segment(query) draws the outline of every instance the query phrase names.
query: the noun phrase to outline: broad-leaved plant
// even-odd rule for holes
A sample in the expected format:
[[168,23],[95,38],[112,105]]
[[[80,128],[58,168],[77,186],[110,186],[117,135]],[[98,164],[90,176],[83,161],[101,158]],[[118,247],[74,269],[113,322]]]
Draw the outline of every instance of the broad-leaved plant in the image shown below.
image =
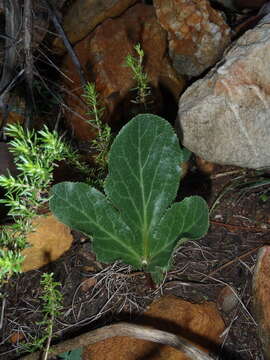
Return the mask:
[[203,236],[208,228],[208,210],[206,202],[200,197],[196,196],[189,197],[180,202],[172,203],[175,199],[178,189],[181,176],[181,165],[185,160],[186,152],[181,149],[177,136],[169,123],[160,117],[149,114],[143,114],[137,116],[124,126],[115,139],[110,150],[108,163],[109,173],[104,184],[105,194],[84,183],[63,182],[53,186],[50,203],[50,208],[58,219],[73,228],[93,237],[93,249],[97,256],[98,260],[107,263],[119,260],[150,273],[156,282],[161,282],[166,271],[170,268],[172,255],[175,248],[189,239],[197,239]]

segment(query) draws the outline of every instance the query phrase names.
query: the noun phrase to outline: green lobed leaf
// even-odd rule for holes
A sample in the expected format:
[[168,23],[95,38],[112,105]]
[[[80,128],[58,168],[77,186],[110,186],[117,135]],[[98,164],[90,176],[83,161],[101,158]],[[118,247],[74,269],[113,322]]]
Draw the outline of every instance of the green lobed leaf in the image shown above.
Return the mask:
[[151,260],[149,268],[150,272],[154,270],[155,266],[161,267],[165,270],[168,264],[176,244],[180,245],[188,239],[192,239],[194,240],[200,238],[206,234],[209,225],[208,216],[208,207],[206,202],[200,196],[191,196],[178,203],[174,203],[167,211],[156,228],[153,234],[152,243],[150,243],[151,255]]
[[134,250],[134,236],[130,230],[119,215],[116,209],[110,205],[105,196],[97,190],[84,183],[63,182],[52,186],[52,197],[50,201],[50,209],[57,217],[61,221],[67,225],[86,234],[94,237],[93,247],[99,258],[99,260],[108,262],[120,259],[136,267],[140,267],[140,260],[138,254]]
[[132,265],[137,268],[143,268],[153,274],[155,278],[161,279],[164,272],[168,269],[172,252],[179,241],[188,238],[197,239],[206,233],[208,226],[208,213],[207,206],[204,200],[198,197],[191,197],[173,205],[167,209],[175,199],[180,180],[181,172],[180,164],[185,160],[186,154],[179,146],[178,139],[171,126],[163,119],[155,115],[143,114],[135,117],[120,131],[111,148],[109,155],[109,174],[105,182],[105,195],[83,183],[62,183],[55,185],[52,189],[52,197],[50,203],[51,210],[61,221],[73,228],[93,236],[93,248],[97,255],[99,260],[106,262],[121,260]]
[[104,183],[105,191],[111,201],[119,210],[122,217],[134,234],[138,245],[137,250],[140,254],[144,263],[148,263],[149,251],[149,240],[152,232],[166,209],[175,198],[179,184],[181,173],[181,151],[177,137],[169,123],[157,116],[148,114],[137,116],[120,131],[111,148],[109,156],[109,175]]

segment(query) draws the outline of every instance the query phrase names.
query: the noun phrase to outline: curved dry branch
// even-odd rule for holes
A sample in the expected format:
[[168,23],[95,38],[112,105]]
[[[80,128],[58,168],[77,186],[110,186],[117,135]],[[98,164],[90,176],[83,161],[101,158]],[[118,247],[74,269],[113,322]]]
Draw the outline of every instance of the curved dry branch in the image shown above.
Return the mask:
[[[126,336],[146,340],[165,345],[168,345],[180,350],[192,360],[213,360],[213,358],[182,337],[175,335],[171,333],[142,326],[122,322],[117,324],[106,326],[96,330],[91,331],[87,333],[55,345],[50,348],[50,356],[55,356],[78,348],[85,347],[116,336]],[[39,360],[42,352],[37,352],[21,358],[23,360]]]

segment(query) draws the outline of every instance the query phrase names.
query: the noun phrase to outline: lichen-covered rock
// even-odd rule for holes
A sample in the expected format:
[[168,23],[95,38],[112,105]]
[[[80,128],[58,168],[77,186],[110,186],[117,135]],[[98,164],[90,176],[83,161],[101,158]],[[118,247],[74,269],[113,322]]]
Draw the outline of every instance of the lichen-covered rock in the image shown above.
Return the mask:
[[[166,53],[167,47],[166,33],[156,20],[154,7],[141,4],[136,4],[119,17],[114,19],[107,19],[100,25],[87,37],[75,46],[75,50],[86,73],[89,81],[94,81],[106,111],[103,120],[118,128],[135,115],[136,105],[130,101],[135,100],[136,92],[130,91],[137,86],[130,68],[124,66],[125,59],[128,54],[136,55],[134,51],[134,45],[140,43],[145,54],[143,67],[148,76],[152,90],[152,98],[149,104],[150,108],[143,108],[140,112],[151,112],[154,107],[160,110],[162,103],[160,85],[167,90],[177,102],[185,83],[184,79],[177,76]],[[66,82],[72,96],[67,95],[66,102],[73,112],[66,113],[66,117],[73,129],[77,138],[81,140],[91,139],[94,130],[82,119],[86,117],[87,110],[79,77],[69,57],[67,57],[64,64],[64,71],[71,80]]]
[[[213,350],[221,340],[220,335],[224,329],[224,323],[213,303],[195,304],[185,301],[174,296],[164,296],[151,304],[149,310],[136,322],[142,325],[146,325],[161,330],[171,332],[177,335],[180,335],[190,340],[200,348],[206,350]],[[189,360],[189,358],[180,351],[169,346],[153,343],[145,340],[141,340],[125,337],[115,337],[92,345],[85,349],[83,357],[84,360],[136,360],[140,359],[157,360]],[[205,340],[198,345],[198,339]]]
[[270,167],[270,119],[269,115],[270,93],[270,74],[269,70],[270,56],[270,24],[264,24],[245,33],[234,45],[219,64],[204,78],[192,84],[180,98],[177,125],[184,144],[187,148],[204,159],[216,163],[252,168]]
[[230,30],[224,19],[220,13],[211,7],[208,0],[170,0],[166,1],[160,0],[154,0],[158,20],[161,25],[168,33],[169,52],[174,67],[179,74],[185,74],[191,76],[197,76],[211,66],[214,65],[221,56],[224,50],[230,42]]
[[[117,17],[129,7],[136,3],[139,0],[76,0],[73,4],[69,9],[63,20],[63,27],[68,38],[71,43],[74,44],[82,39],[92,31],[95,27],[106,19],[109,18]],[[60,52],[64,50],[65,48],[60,37],[54,40],[54,47]]]

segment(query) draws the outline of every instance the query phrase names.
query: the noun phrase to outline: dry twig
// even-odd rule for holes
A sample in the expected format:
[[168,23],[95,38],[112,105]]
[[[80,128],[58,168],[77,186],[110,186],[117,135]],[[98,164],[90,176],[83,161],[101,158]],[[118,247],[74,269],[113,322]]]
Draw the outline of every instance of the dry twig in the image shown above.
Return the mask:
[[31,126],[31,115],[32,111],[31,110],[35,103],[34,101],[33,86],[33,57],[31,48],[32,40],[32,11],[33,13],[32,4],[32,0],[24,0],[24,15],[23,19],[24,37],[24,43],[25,63],[24,68],[25,66],[25,76],[27,93],[26,94],[27,103],[26,110],[26,116],[25,127],[28,128]]
[[0,131],[2,134],[2,130],[6,124],[8,116],[9,111],[8,104],[8,98],[9,92],[18,78],[18,76],[15,76],[15,71],[17,64],[17,59],[18,49],[16,49],[21,23],[20,7],[18,1],[4,0],[5,26],[5,54],[0,83],[0,112],[2,112],[2,122],[0,126]]
[[254,226],[249,226],[233,225],[220,222],[212,220],[210,220],[210,223],[217,226],[221,226],[226,228],[230,231],[240,230],[248,232],[258,232],[256,233],[264,232],[268,232],[270,231],[269,227],[268,229],[261,228]]
[[86,83],[86,79],[85,75],[78,58],[70,43],[60,22],[54,9],[49,0],[45,0],[51,18],[55,27],[55,28],[61,37],[67,50],[76,69],[79,75],[82,86],[85,87]]
[[252,254],[258,250],[262,247],[264,246],[262,245],[260,245],[253,249],[252,249],[245,253],[239,256],[238,256],[212,271],[208,274],[207,273],[206,277],[210,277],[217,273],[218,272],[231,265],[237,261],[241,260],[246,257]]

